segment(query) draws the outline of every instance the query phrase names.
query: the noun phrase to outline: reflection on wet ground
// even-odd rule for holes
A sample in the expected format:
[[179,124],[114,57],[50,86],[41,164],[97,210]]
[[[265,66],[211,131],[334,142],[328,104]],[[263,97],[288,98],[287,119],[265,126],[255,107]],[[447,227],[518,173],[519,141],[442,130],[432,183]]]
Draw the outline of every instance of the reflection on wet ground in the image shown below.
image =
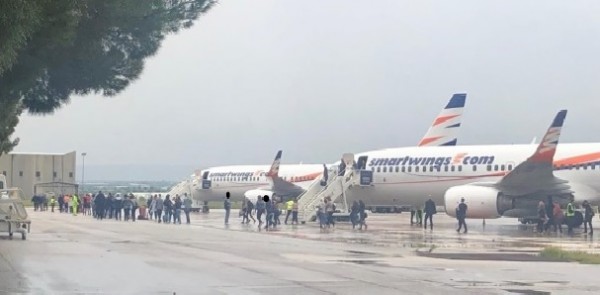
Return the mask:
[[[88,217],[32,212],[33,230],[27,241],[0,239],[0,293],[23,293],[174,294],[281,294],[280,289],[296,294],[342,294],[355,293],[402,294],[407,292],[429,294],[565,294],[594,293],[600,288],[596,266],[557,262],[540,262],[536,254],[546,245],[556,245],[564,248],[598,251],[597,240],[578,233],[572,237],[553,233],[541,235],[533,232],[533,227],[518,225],[515,219],[487,220],[485,228],[480,221],[469,221],[469,234],[455,233],[453,219],[437,214],[433,232],[408,224],[407,215],[370,215],[368,231],[353,230],[349,224],[337,224],[335,229],[320,230],[315,224],[294,226],[284,225],[273,231],[259,230],[256,224],[241,224],[239,219],[231,218],[229,226],[223,226],[223,213],[216,210],[207,215],[195,214],[191,226],[166,224],[144,221],[125,223],[112,220],[98,221]],[[78,279],[71,279],[75,271]]]

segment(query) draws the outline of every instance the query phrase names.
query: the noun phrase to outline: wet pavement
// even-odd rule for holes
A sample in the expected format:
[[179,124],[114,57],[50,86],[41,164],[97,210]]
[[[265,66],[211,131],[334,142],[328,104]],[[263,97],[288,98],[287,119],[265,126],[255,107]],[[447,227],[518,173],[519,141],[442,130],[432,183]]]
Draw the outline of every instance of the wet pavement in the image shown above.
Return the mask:
[[541,235],[533,232],[533,226],[519,226],[515,219],[488,220],[484,226],[478,221],[469,221],[469,234],[457,234],[454,229],[454,219],[438,214],[434,219],[436,225],[433,231],[408,225],[408,214],[370,215],[368,231],[352,230],[348,224],[338,224],[335,229],[321,230],[315,225],[286,226],[274,231],[258,230],[257,225],[242,225],[239,218],[232,218],[228,228],[223,225],[223,213],[215,210],[208,215],[194,214],[192,225],[157,224],[151,221],[121,222],[110,220],[98,221],[89,217],[45,212],[29,212],[33,223],[32,232],[25,241],[0,236],[0,294],[323,294],[595,294],[600,287],[597,277],[599,266],[560,262],[543,262],[534,256],[544,247],[549,245],[600,253],[599,240],[577,233],[574,237],[552,234]]

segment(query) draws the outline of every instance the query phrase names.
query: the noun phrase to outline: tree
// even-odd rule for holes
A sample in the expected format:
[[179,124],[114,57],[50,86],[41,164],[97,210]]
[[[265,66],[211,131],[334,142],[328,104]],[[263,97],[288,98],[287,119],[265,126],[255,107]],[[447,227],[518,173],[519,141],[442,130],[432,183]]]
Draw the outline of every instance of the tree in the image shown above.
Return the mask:
[[97,0],[24,0],[20,1],[0,1],[0,10],[0,70],[0,153],[7,152],[19,142],[10,138],[18,121],[18,117],[23,110],[36,114],[48,114],[68,102],[71,96],[97,93],[107,96],[114,96],[124,89],[142,73],[144,59],[156,53],[166,35],[190,27],[200,14],[207,12],[216,2],[215,0],[155,0],[149,1]]

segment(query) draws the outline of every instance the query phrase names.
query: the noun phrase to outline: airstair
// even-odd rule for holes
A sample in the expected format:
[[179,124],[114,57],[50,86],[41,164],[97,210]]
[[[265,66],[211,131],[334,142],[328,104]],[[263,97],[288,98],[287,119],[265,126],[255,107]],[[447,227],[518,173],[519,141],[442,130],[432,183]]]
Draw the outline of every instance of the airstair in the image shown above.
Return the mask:
[[328,172],[331,177],[315,180],[303,194],[298,197],[298,210],[299,220],[303,223],[316,220],[316,214],[318,207],[325,198],[330,198],[332,202],[337,203],[342,202],[344,214],[349,212],[346,197],[346,193],[350,187],[359,183],[361,174],[356,168],[354,164],[354,155],[350,154],[345,154],[343,160],[343,164],[338,167],[332,167]]
[[173,197],[177,195],[183,196],[185,194],[183,193],[188,193],[188,196],[191,192],[190,182],[189,180],[185,180],[172,187],[171,190],[167,193]]

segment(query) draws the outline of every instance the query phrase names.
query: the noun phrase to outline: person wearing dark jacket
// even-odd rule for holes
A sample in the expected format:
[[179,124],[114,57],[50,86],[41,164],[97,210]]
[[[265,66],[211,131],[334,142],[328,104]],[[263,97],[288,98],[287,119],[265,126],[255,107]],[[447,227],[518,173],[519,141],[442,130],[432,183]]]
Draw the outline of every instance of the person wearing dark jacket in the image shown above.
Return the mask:
[[94,201],[96,209],[95,211],[96,217],[96,218],[101,220],[104,219],[105,215],[105,210],[106,198],[102,191],[99,191],[99,192],[96,196]]
[[587,200],[585,200],[582,204],[582,206],[584,210],[584,233],[588,233],[588,224],[589,226],[589,235],[593,235],[592,219],[593,219],[594,214],[593,210],[591,206]]
[[460,231],[464,225],[464,233],[467,233],[467,226],[465,221],[468,208],[464,198],[461,198],[461,202],[459,204],[456,209],[456,217],[458,220],[458,227],[457,232],[461,232]]
[[359,205],[358,201],[355,200],[352,205],[351,207],[350,220],[354,230],[358,223],[359,217]]
[[425,214],[424,227],[426,230],[428,219],[429,221],[431,231],[433,228],[433,223],[432,219],[433,215],[437,213],[436,208],[434,201],[430,198],[425,203],[425,209],[424,207]]
[[167,194],[163,203],[164,207],[164,222],[166,223],[170,223],[171,217],[173,213],[173,203],[170,199],[170,195]]
[[174,204],[174,214],[173,223],[176,224],[181,224],[181,212],[182,206],[183,204],[179,195],[177,195]]

